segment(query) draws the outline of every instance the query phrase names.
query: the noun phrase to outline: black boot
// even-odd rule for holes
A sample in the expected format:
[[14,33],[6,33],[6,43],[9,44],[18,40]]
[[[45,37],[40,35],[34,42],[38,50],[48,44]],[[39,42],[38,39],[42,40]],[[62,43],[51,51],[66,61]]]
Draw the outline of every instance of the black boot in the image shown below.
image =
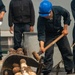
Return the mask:
[[0,57],[0,60],[2,60],[2,57]]
[[66,70],[67,74],[72,74],[72,69],[70,70]]
[[0,60],[2,60],[2,57],[4,56],[0,55]]
[[50,75],[50,73],[43,73],[43,75]]

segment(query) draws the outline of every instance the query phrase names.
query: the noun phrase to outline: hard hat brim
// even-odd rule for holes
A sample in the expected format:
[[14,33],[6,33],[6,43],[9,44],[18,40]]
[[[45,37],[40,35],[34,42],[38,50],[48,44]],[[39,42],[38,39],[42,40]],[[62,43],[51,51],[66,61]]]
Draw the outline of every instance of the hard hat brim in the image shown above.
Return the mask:
[[38,14],[42,17],[50,16],[49,15],[49,14]]

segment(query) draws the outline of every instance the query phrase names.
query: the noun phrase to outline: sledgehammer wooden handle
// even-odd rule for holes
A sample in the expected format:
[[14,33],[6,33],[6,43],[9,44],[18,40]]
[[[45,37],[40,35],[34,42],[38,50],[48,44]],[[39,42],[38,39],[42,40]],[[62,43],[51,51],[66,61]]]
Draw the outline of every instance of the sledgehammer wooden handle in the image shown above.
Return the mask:
[[[45,51],[50,47],[53,45],[58,41],[65,35],[63,34],[62,34],[58,37],[48,45],[45,47]],[[34,52],[32,52],[33,55],[35,59],[39,61],[41,57],[39,56],[44,52],[40,51],[38,53]]]
[[62,34],[59,36],[53,41],[48,45],[45,47],[45,51],[50,47],[56,43],[58,41],[65,35],[63,34]]

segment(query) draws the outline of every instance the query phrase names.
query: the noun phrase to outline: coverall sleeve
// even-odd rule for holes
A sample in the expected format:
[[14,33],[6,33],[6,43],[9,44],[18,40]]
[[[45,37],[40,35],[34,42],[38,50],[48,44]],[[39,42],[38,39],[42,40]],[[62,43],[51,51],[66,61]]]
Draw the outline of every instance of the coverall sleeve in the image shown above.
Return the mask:
[[8,23],[10,28],[13,24],[13,17],[12,12],[13,14],[12,9],[12,3],[10,1],[9,8],[8,19]]
[[31,24],[29,25],[34,26],[35,20],[35,12],[34,7],[32,1],[30,1],[30,15],[31,13],[30,18]]
[[45,43],[45,22],[43,18],[41,17],[38,18],[37,26],[38,38],[39,41],[44,41]]
[[64,24],[66,24],[70,25],[71,19],[70,18],[70,14],[65,8],[61,7],[58,8],[60,9],[58,9],[60,13],[59,14],[63,16]]
[[2,1],[3,0],[0,0],[0,12],[4,11],[5,13],[6,11],[5,6]]

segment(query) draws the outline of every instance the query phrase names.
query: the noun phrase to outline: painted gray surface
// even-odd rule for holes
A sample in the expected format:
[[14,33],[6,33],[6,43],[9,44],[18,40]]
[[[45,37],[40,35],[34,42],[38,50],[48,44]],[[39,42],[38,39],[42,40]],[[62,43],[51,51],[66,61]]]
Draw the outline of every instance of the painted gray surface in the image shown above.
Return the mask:
[[[72,19],[70,27],[68,28],[69,32],[68,37],[71,45],[72,43],[72,35],[73,23],[73,19],[70,6],[71,0],[50,0],[53,4],[54,5],[62,6],[67,9],[70,13],[71,15],[71,19]],[[4,17],[3,24],[0,28],[2,29],[0,30],[9,30],[8,23],[8,16],[9,4],[10,0],[2,0],[6,7],[7,12],[6,13]],[[35,20],[36,18],[35,22],[34,31],[37,32],[37,27],[36,29],[37,23],[37,19],[39,14],[38,13],[38,9],[39,5],[42,0],[32,0],[34,5],[35,13],[35,18],[36,16]]]

